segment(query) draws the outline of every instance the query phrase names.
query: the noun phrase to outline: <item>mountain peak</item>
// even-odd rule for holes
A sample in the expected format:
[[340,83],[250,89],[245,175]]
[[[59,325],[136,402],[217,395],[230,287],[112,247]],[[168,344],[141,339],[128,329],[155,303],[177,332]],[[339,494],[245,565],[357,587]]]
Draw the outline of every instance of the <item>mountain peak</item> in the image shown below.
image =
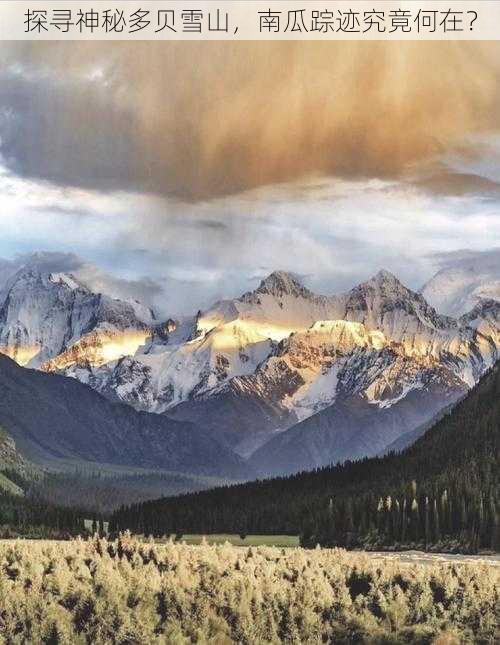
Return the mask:
[[[404,318],[410,317],[418,320],[427,327],[435,329],[450,329],[455,328],[457,324],[455,320],[439,315],[432,306],[430,306],[422,295],[405,286],[397,277],[387,270],[381,270],[369,280],[357,286],[345,296],[348,315],[359,315],[361,322],[365,322],[366,316],[371,317],[371,324],[378,326],[382,325],[381,320],[390,313],[393,318],[396,312]],[[406,323],[401,318],[400,331],[404,333]]]
[[359,285],[358,289],[364,290],[368,288],[386,295],[397,294],[400,296],[409,295],[412,293],[394,274],[384,269],[382,269],[368,280],[360,285]]
[[71,291],[78,290],[89,291],[73,274],[65,272],[54,272],[48,271],[36,266],[28,265],[23,267],[15,274],[11,277],[6,286],[9,289],[13,287],[22,289],[29,285],[36,289],[40,288],[44,289],[56,287],[62,287]]
[[259,293],[272,295],[278,297],[285,295],[290,295],[296,297],[307,297],[312,294],[299,281],[294,274],[283,271],[275,271],[262,280],[256,292]]
[[380,269],[376,275],[369,281],[374,282],[381,284],[388,284],[386,283],[392,284],[403,285],[400,281],[394,274],[389,271],[385,269]]

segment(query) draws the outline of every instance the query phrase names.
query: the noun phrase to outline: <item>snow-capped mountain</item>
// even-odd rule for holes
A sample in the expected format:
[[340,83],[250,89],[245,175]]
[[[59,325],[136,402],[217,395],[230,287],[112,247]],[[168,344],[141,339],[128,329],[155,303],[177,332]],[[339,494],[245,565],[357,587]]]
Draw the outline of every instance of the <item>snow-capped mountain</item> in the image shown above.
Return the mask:
[[[500,344],[500,304],[494,300],[481,300],[470,312],[457,319],[438,313],[421,294],[408,289],[393,275],[385,270],[346,293],[335,297],[318,295],[305,288],[295,276],[284,272],[271,273],[256,289],[236,299],[222,301],[190,318],[157,323],[150,311],[136,303],[115,300],[92,292],[70,274],[45,274],[25,269],[9,281],[0,298],[0,344],[3,351],[22,363],[74,377],[113,400],[127,403],[139,410],[162,413],[203,426],[225,444],[246,457],[271,440],[277,456],[285,444],[313,457],[314,451],[304,451],[302,446],[315,436],[317,446],[327,437],[310,429],[325,428],[332,441],[322,460],[347,455],[375,454],[406,432],[411,432],[459,397],[498,359]],[[284,438],[297,423],[303,430],[293,432],[294,440],[273,438],[280,432]],[[272,459],[267,458],[267,472],[273,472]]]
[[[185,419],[201,419],[205,409],[214,409],[214,396],[220,399],[220,412],[215,429],[226,434],[228,439],[244,454],[271,437],[276,429],[286,429],[329,407],[341,404],[354,397],[368,403],[373,411],[392,408],[400,410],[393,432],[414,429],[461,395],[497,360],[499,350],[498,333],[500,319],[494,306],[472,315],[474,319],[455,320],[440,316],[426,304],[421,296],[407,289],[390,274],[383,272],[336,300],[344,320],[318,322],[305,332],[298,332],[281,342],[277,349],[251,376],[235,378],[211,394],[209,399],[186,403],[175,412]],[[258,414],[255,424],[261,431],[256,443],[249,442],[248,438],[232,431],[235,420],[233,410],[237,407],[241,417],[241,400],[248,401],[253,415]],[[417,405],[407,406],[402,402],[420,399],[423,404],[421,412]],[[344,415],[344,420],[354,434],[355,423]],[[382,437],[372,444],[381,446]],[[369,425],[368,416],[364,414],[365,423]],[[387,413],[384,417],[387,426]]]
[[[438,314],[421,295],[407,288],[392,274],[382,270],[370,280],[339,296],[319,296],[304,288],[294,276],[281,272],[272,273],[256,290],[237,299],[219,302],[195,318],[175,324],[172,320],[164,333],[158,333],[132,357],[95,367],[75,365],[65,372],[87,383],[108,397],[126,402],[141,410],[163,412],[203,424],[242,454],[248,454],[278,431],[282,431],[349,397],[360,397],[375,409],[389,409],[406,398],[436,392],[422,417],[411,414],[419,424],[471,387],[497,358],[499,347],[499,311],[494,305],[478,307],[459,320]],[[406,432],[413,429],[413,421],[408,418],[402,426]]]
[[229,379],[239,375],[252,374],[259,363],[269,355],[274,342],[249,325],[237,319],[220,325],[208,331],[199,330],[195,321],[183,322],[184,332],[167,338],[156,339],[140,348],[134,355],[102,366],[75,365],[65,372],[88,384],[109,397],[118,399],[146,411],[163,412],[186,400],[206,393]]
[[65,369],[75,364],[102,365],[123,356],[133,354],[150,336],[154,318],[152,312],[136,302],[115,300],[102,294],[94,293],[70,274],[44,272],[29,266],[21,269],[7,280],[0,293],[0,352],[16,360],[19,364],[48,370]]
[[200,312],[196,318],[172,324],[170,330],[155,337],[132,357],[92,370],[76,365],[66,373],[76,377],[109,396],[115,396],[141,410],[164,412],[187,400],[203,396],[219,387],[233,378],[252,375],[260,364],[270,356],[279,342],[298,330],[305,331],[319,319],[337,317],[338,304],[335,298],[317,296],[309,291],[290,275],[283,272],[275,272],[265,279],[255,291],[244,294],[241,298],[218,302],[206,312]]
[[491,338],[498,347],[500,341],[500,330],[499,326],[500,316],[500,300],[482,300],[469,312],[460,318],[461,324],[474,329],[485,339]]
[[[436,361],[453,369],[454,373],[470,387],[476,383],[480,377],[497,359],[498,349],[498,338],[496,330],[499,324],[496,310],[479,309],[474,315],[476,319],[475,324],[466,315],[459,320],[438,314],[436,310],[428,304],[422,295],[407,288],[393,275],[386,271],[381,271],[374,277],[340,298],[346,307],[340,318],[362,322],[367,328],[381,330],[390,342],[398,344],[406,356],[424,360],[428,363]],[[481,326],[483,316],[488,322]]]

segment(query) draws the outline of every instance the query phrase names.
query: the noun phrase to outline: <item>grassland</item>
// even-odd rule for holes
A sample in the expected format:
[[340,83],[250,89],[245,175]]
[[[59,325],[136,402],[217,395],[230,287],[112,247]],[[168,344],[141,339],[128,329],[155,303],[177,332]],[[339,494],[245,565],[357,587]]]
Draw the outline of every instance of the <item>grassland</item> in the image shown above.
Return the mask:
[[342,643],[396,644],[403,643],[442,643],[499,643],[499,568],[476,564],[437,564],[427,567],[402,565],[395,561],[384,562],[338,549],[308,550],[297,548],[258,547],[236,548],[228,544],[196,546],[170,542],[166,544],[140,541],[125,535],[114,541],[99,539],[62,542],[0,541],[0,643],[38,643],[76,645],[109,643],[126,645],[175,644],[248,645]]
[[262,546],[287,547],[299,547],[299,537],[288,535],[254,535],[242,536],[231,534],[215,534],[204,536],[200,535],[188,534],[182,536],[181,541],[189,545],[202,545],[200,544],[220,545],[226,542],[234,546],[242,547],[247,546]]

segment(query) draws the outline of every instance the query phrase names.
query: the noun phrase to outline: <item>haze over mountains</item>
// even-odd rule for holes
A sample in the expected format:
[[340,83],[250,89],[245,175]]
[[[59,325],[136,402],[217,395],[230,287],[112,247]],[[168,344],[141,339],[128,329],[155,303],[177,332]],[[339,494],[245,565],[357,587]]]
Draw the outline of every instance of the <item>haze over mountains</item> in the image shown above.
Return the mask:
[[[133,300],[117,300],[95,292],[70,273],[50,273],[28,263],[0,283],[0,352],[30,368],[72,377],[114,403],[127,404],[113,407],[104,399],[76,382],[74,385],[89,394],[89,406],[105,410],[100,420],[96,411],[91,425],[93,446],[86,451],[82,445],[70,453],[84,459],[113,460],[110,450],[101,451],[96,445],[114,427],[113,409],[127,419],[129,455],[126,441],[117,453],[122,463],[133,463],[140,451],[129,436],[144,423],[161,435],[163,425],[178,437],[184,427],[201,439],[189,449],[198,453],[191,463],[167,462],[179,469],[201,469],[205,450],[211,455],[220,447],[220,460],[208,468],[212,475],[218,468],[237,477],[293,472],[351,458],[377,454],[404,435],[427,423],[439,412],[465,394],[498,359],[500,349],[500,299],[493,269],[475,276],[474,282],[457,277],[457,266],[444,269],[419,294],[407,288],[392,273],[382,271],[343,295],[318,296],[300,283],[294,275],[278,271],[271,274],[255,289],[238,298],[217,302],[207,310],[182,319],[156,320],[155,313]],[[58,389],[48,375],[39,380],[29,371],[31,386],[36,388],[42,384],[52,401]],[[16,405],[21,409],[27,399],[13,399],[11,423],[16,426]],[[453,313],[455,318],[437,311],[426,299]],[[0,372],[16,372],[10,363],[0,362]],[[85,442],[84,419],[74,421],[83,434],[79,440]],[[155,413],[141,416],[142,421],[129,421],[137,412]],[[72,415],[72,403],[68,398],[64,414]],[[24,383],[23,371],[13,380]],[[160,466],[162,451],[157,452],[156,464]]]

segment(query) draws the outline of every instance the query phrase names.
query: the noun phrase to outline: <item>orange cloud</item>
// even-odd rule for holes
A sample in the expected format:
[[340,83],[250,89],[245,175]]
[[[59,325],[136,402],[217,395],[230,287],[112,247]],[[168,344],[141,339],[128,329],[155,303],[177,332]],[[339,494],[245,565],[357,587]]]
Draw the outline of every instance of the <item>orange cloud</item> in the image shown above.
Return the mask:
[[130,188],[177,196],[185,200],[203,200],[277,182],[290,181],[312,174],[352,178],[369,177],[399,178],[415,167],[463,145],[465,136],[500,129],[500,43],[455,42],[203,43],[42,43],[18,45],[9,55],[31,69],[48,72],[43,81],[50,90],[38,93],[44,114],[42,133],[30,126],[30,135],[12,144],[11,156],[21,173],[41,175],[56,182],[91,185]]

